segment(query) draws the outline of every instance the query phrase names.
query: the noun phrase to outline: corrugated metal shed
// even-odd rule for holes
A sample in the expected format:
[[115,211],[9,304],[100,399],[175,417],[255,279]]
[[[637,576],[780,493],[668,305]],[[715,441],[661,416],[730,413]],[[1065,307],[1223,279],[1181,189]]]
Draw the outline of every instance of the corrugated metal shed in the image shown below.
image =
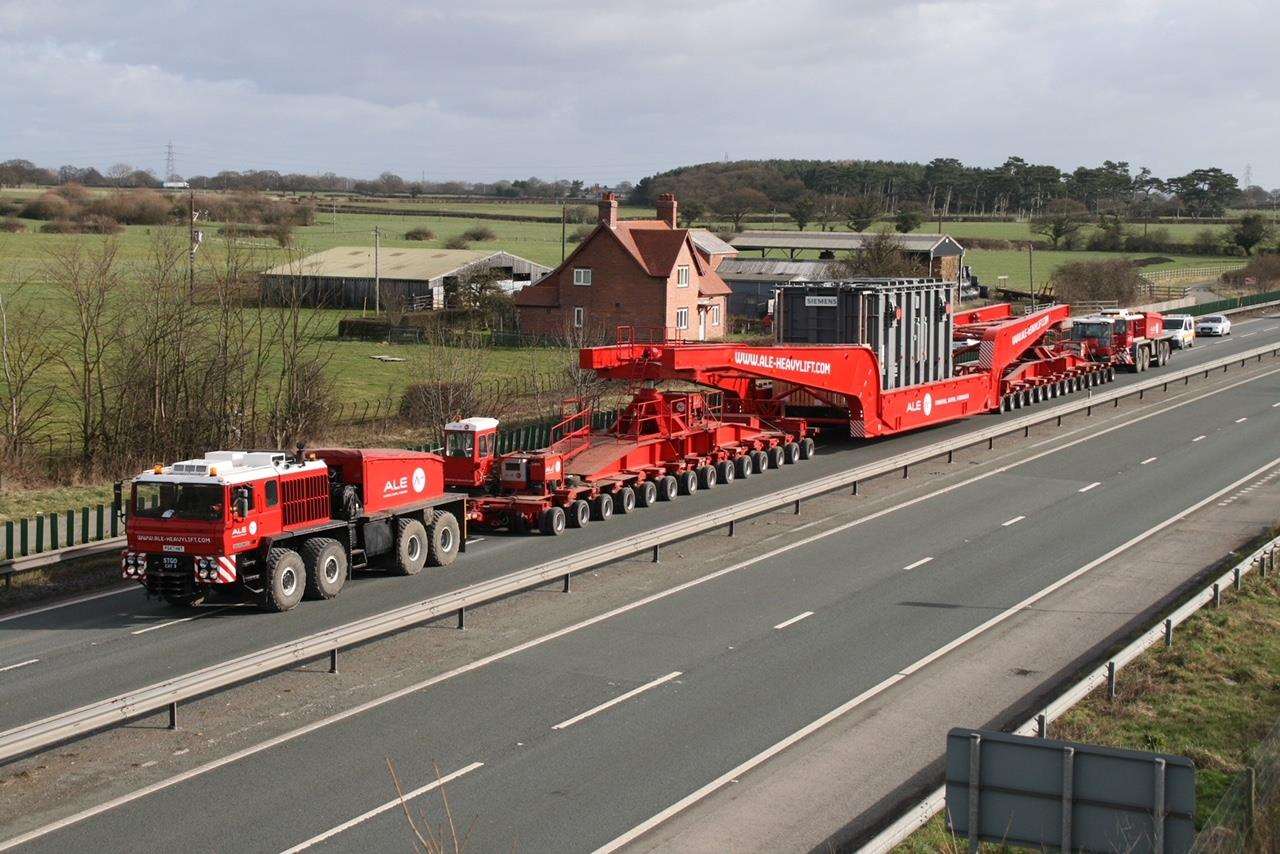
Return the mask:
[[732,292],[728,299],[728,311],[731,316],[758,319],[764,315],[777,287],[787,284],[806,282],[824,282],[842,277],[838,262],[813,260],[789,260],[733,257],[723,261],[717,270]]
[[[811,232],[789,231],[745,231],[730,241],[737,250],[778,250],[855,251],[861,249],[868,240],[875,236],[875,232]],[[964,251],[962,246],[948,235],[911,233],[893,235],[906,251],[928,253],[932,256],[960,255]]]
[[[496,253],[486,251],[413,248],[384,248],[378,252],[378,273],[383,278],[411,281],[427,281],[453,272]],[[265,271],[264,276],[300,276],[334,278],[370,279],[374,277],[374,255],[372,247],[338,247],[309,255],[299,260],[282,264]]]

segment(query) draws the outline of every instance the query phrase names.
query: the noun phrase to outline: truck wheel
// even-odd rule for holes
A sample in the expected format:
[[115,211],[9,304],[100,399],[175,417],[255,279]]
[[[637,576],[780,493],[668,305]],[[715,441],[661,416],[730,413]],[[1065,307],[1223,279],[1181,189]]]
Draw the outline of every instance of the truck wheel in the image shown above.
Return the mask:
[[347,578],[347,556],[342,544],[335,539],[322,537],[307,539],[303,544],[301,552],[306,572],[306,597],[313,599],[332,599],[340,592]]
[[800,459],[805,460],[812,458],[816,451],[816,446],[814,440],[810,437],[805,437],[799,441],[800,455]]
[[699,489],[706,490],[713,488],[717,482],[717,475],[715,469],[709,465],[704,465],[697,468],[697,484]]
[[303,560],[297,552],[286,548],[272,548],[266,557],[265,589],[262,595],[262,607],[267,610],[278,612],[286,611],[296,606],[302,599],[305,588],[306,570]]
[[411,576],[419,574],[427,561],[427,532],[422,523],[415,518],[403,517],[396,520],[395,562],[393,570],[397,575]]
[[746,455],[737,457],[734,461],[735,476],[739,479],[745,479],[750,477],[753,472],[754,467],[751,458]]
[[614,510],[616,513],[625,515],[634,511],[637,503],[636,491],[631,486],[624,486],[616,491],[613,495]]
[[638,506],[646,508],[654,505],[658,499],[658,491],[657,484],[651,480],[647,480],[638,485],[637,490],[637,502]]
[[434,518],[426,528],[427,552],[427,564],[434,567],[449,566],[455,561],[459,553],[460,531],[456,517],[448,511],[439,511],[434,514]]
[[591,514],[590,507],[587,501],[579,499],[570,503],[566,510],[568,519],[569,526],[575,528],[582,528],[586,526],[590,520]]
[[563,507],[553,506],[543,510],[540,517],[539,527],[542,534],[554,536],[559,535],[565,530],[567,522]]
[[679,493],[678,483],[675,477],[670,475],[666,475],[659,479],[657,484],[658,498],[661,501],[672,501]]
[[776,445],[769,449],[768,454],[769,468],[774,469],[781,468],[784,464],[784,452],[782,446]]
[[680,495],[690,495],[696,492],[698,488],[698,477],[694,470],[685,470],[678,475],[678,490]]
[[593,520],[598,521],[606,521],[613,515],[614,509],[614,504],[612,496],[606,493],[602,493],[592,500],[592,510],[591,515]]
[[800,449],[798,443],[794,442],[788,442],[784,448],[784,460],[787,465],[794,464],[800,460]]
[[716,468],[717,479],[720,484],[731,484],[734,479],[734,466],[732,461],[728,460],[724,460],[717,463]]
[[754,473],[762,473],[768,469],[768,456],[764,451],[758,450],[750,452]]

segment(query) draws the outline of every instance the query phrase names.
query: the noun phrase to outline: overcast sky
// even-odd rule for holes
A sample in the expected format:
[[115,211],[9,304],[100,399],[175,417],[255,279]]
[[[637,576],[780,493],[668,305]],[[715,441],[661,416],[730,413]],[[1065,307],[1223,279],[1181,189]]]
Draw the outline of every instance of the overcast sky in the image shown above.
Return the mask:
[[0,158],[25,157],[46,166],[130,164],[163,172],[165,143],[172,139],[183,175],[249,168],[372,176],[388,168],[409,178],[490,180],[531,175],[617,182],[683,164],[712,160],[775,157],[929,159],[942,155],[991,166],[1012,154],[1066,168],[1120,158],[1165,176],[1215,164],[1241,177],[1251,163],[1255,183],[1280,188],[1280,18],[1273,2],[1234,0],[1022,0],[907,2],[884,0],[703,1],[517,0],[310,2],[184,2],[0,0]]

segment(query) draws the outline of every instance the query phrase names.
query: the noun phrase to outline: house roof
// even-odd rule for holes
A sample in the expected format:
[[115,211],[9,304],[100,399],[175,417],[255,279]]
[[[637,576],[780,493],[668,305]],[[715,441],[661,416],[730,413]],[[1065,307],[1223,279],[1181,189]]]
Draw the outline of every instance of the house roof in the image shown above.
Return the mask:
[[[414,281],[427,281],[441,277],[499,253],[488,251],[405,248],[382,248],[378,254],[378,274],[381,278]],[[374,261],[372,248],[346,246],[326,250],[268,269],[263,275],[366,279],[374,279]]]
[[[876,232],[825,232],[769,231],[744,231],[730,242],[739,250],[784,249],[831,251],[855,251],[862,248],[869,239],[876,236]],[[963,251],[959,243],[947,234],[893,234],[906,251],[931,253],[940,248]]]

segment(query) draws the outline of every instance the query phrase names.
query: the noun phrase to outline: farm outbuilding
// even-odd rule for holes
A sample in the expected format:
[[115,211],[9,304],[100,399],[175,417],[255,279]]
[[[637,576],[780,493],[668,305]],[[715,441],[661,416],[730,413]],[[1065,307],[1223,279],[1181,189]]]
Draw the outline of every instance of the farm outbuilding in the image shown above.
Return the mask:
[[[759,250],[763,259],[776,250],[792,261],[803,252],[816,253],[819,260],[843,258],[861,249],[876,233],[869,232],[744,231],[730,242],[740,253]],[[958,282],[963,272],[965,250],[956,240],[947,234],[893,234],[907,256],[918,258],[926,268],[928,276],[950,282]]]
[[813,260],[790,260],[734,257],[726,259],[718,268],[718,273],[732,291],[728,298],[728,311],[731,316],[758,320],[767,313],[776,289],[785,285],[831,281],[843,278],[838,262]]
[[336,308],[373,308],[375,304],[390,305],[399,302],[411,310],[435,310],[447,307],[454,286],[479,273],[495,273],[498,286],[508,293],[514,293],[544,277],[550,268],[504,251],[489,251],[391,247],[379,249],[375,263],[374,250],[369,247],[336,247],[269,269],[261,274],[261,288],[265,301],[277,303],[296,288],[306,305]]

